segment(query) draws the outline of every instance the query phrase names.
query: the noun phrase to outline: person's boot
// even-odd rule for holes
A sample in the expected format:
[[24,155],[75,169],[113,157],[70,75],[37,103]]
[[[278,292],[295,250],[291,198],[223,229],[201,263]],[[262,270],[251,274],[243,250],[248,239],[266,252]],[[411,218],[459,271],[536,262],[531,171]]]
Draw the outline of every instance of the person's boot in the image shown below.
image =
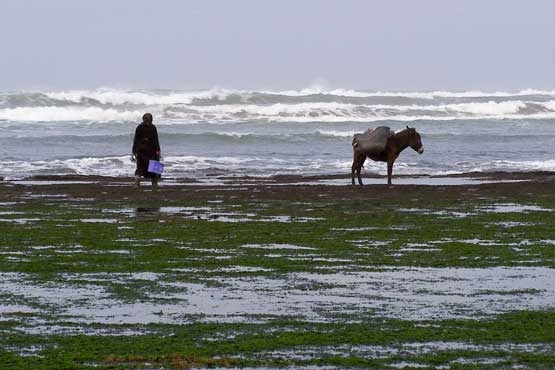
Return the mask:
[[153,191],[157,191],[158,185],[158,179],[154,178],[152,180],[152,189]]
[[135,189],[139,189],[140,187],[140,177],[138,176],[136,176],[134,182],[134,187]]

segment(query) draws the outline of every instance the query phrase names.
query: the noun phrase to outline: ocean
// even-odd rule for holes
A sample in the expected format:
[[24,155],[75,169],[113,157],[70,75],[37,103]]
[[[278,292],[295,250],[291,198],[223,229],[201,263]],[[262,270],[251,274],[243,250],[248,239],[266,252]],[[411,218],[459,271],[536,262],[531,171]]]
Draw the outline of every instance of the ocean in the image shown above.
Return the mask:
[[[134,130],[144,112],[152,112],[159,132],[166,178],[205,178],[211,176],[269,176],[279,174],[329,175],[350,174],[352,156],[351,135],[378,126],[389,126],[396,131],[410,125],[421,133],[426,152],[420,156],[409,148],[402,153],[395,166],[394,174],[420,174],[439,175],[483,171],[555,171],[555,91],[526,90],[513,92],[449,91],[423,92],[380,92],[314,88],[286,91],[252,91],[221,89],[190,91],[162,90],[127,90],[103,88],[97,90],[0,92],[0,176],[11,180],[38,175],[80,174],[85,175],[132,176],[135,169],[130,156]],[[385,164],[367,161],[364,173],[386,174]]]

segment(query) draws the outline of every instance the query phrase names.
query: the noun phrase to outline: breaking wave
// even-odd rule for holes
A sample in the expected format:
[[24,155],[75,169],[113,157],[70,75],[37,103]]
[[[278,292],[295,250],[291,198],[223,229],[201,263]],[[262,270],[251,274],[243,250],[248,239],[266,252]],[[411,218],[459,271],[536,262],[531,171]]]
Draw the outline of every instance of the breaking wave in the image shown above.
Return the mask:
[[[112,92],[99,92],[94,103],[83,101],[83,95],[65,92],[49,94],[56,99],[57,105],[44,105],[46,101],[39,99],[41,105],[26,106],[30,101],[18,102],[19,106],[0,107],[0,119],[14,122],[113,121],[138,122],[144,111],[149,111],[154,114],[158,124],[185,124],[208,123],[221,124],[243,122],[345,122],[408,121],[428,120],[433,121],[476,119],[555,119],[555,100],[525,100],[442,102],[424,104],[415,102],[411,104],[392,104],[336,101],[322,102],[300,102],[252,104],[246,104],[240,101],[232,104],[228,102],[193,104],[189,95],[184,93],[185,98],[174,95],[157,96],[132,92],[114,97]],[[134,103],[148,101],[148,106],[124,105],[134,99]],[[206,96],[215,97],[214,92],[206,92]],[[64,99],[65,103],[60,105],[60,99]],[[190,103],[182,103],[186,99]]]
[[106,109],[95,107],[20,107],[14,108],[0,109],[0,120],[4,120],[22,122],[77,121],[97,121],[101,122],[112,121],[138,121],[143,113],[138,111],[123,111],[111,108]]
[[194,92],[152,92],[124,91],[100,89],[91,91],[82,90],[63,92],[48,92],[43,95],[54,100],[64,101],[76,103],[80,103],[90,101],[95,101],[102,104],[123,105],[127,104],[148,105],[190,104],[195,100],[215,99],[222,100],[233,94],[239,94],[242,92],[230,90],[218,89]]
[[129,104],[155,105],[160,104],[190,104],[197,100],[207,100],[214,99],[223,101],[232,96],[248,99],[256,96],[277,97],[307,97],[320,95],[332,97],[359,98],[384,97],[398,97],[418,99],[453,98],[501,98],[531,96],[555,96],[555,90],[544,90],[528,89],[512,92],[505,92],[463,91],[457,92],[445,91],[409,92],[359,91],[347,89],[326,89],[319,87],[311,87],[306,89],[275,91],[267,90],[259,91],[216,88],[207,90],[189,91],[133,91],[106,89],[88,90],[79,90],[60,92],[49,92],[43,93],[49,98],[77,103],[89,100],[95,100],[103,104],[112,104],[116,105]]

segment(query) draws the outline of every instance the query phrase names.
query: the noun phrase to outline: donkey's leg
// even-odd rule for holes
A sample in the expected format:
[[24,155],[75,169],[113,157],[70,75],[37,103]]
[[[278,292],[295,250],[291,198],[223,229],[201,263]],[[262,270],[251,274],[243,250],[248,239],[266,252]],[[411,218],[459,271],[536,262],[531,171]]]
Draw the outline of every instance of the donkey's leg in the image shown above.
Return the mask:
[[352,180],[352,185],[355,185],[355,172],[357,168],[359,160],[360,160],[360,154],[358,151],[356,146],[353,146],[353,161],[351,170]]
[[357,165],[357,169],[356,167],[358,180],[359,185],[363,185],[361,177],[361,169],[366,159],[366,156],[364,155],[360,155],[359,158]]
[[392,185],[392,172],[394,161],[394,159],[388,159],[387,163],[388,181],[388,185]]
[[352,185],[355,185],[355,173],[357,162],[357,154],[356,149],[354,150],[353,161],[351,170],[352,180]]

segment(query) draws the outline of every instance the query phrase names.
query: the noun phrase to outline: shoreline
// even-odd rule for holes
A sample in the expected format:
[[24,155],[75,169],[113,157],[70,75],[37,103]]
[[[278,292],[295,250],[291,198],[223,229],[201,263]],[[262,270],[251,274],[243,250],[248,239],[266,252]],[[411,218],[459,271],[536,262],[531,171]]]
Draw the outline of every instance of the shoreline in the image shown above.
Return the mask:
[[[163,177],[160,181],[161,186],[180,186],[193,185],[197,186],[234,185],[248,184],[253,186],[260,185],[340,185],[351,186],[351,176],[346,174],[314,175],[280,174],[269,176],[254,176],[244,175],[238,176],[216,175],[208,175],[196,178],[186,177]],[[440,175],[418,174],[409,174],[393,175],[393,186],[420,185],[429,185],[433,186],[448,185],[477,185],[487,183],[501,183],[523,181],[555,181],[555,172],[545,171],[521,172],[471,172]],[[36,175],[14,179],[0,177],[0,183],[7,184],[38,184],[43,183],[64,184],[97,183],[107,185],[112,184],[133,183],[134,176],[122,177],[91,175],[63,174],[61,175]],[[365,185],[386,185],[387,175],[367,174],[362,176]],[[147,179],[143,179],[142,183],[146,185],[151,182]]]

